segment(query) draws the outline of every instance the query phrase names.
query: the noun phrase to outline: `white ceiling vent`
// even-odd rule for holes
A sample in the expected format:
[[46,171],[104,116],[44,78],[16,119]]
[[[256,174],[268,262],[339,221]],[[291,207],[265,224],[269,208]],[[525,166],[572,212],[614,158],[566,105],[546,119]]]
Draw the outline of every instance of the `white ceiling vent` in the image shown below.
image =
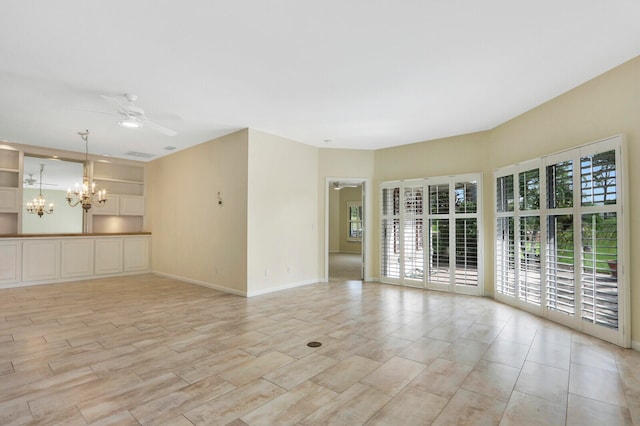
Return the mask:
[[149,159],[155,156],[154,154],[145,153],[133,151],[128,151],[130,152],[127,152],[123,155],[136,157]]

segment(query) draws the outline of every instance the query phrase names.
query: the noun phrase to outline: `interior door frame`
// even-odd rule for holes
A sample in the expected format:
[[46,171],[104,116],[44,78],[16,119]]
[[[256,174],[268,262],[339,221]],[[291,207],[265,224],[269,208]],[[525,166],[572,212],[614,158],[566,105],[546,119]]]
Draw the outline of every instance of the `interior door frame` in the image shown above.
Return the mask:
[[370,180],[368,178],[340,177],[326,177],[324,187],[325,196],[324,219],[324,275],[323,282],[329,282],[329,191],[333,190],[330,183],[337,181],[348,184],[354,184],[361,185],[362,189],[361,199],[363,212],[363,232],[361,246],[361,257],[362,261],[361,278],[364,281],[371,281],[373,277],[366,277],[367,267],[370,263],[372,250],[370,237],[372,218],[372,208],[371,204],[373,197],[372,197]]

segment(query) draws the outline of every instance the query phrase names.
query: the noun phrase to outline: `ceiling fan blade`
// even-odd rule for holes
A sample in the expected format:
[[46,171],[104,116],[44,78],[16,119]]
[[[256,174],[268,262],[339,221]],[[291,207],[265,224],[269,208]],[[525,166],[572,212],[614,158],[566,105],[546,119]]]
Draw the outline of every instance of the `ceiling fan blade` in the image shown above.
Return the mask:
[[82,110],[78,110],[82,112],[87,112],[92,113],[101,114],[119,117],[121,116],[121,114],[110,112],[94,110],[88,110],[84,109]]
[[122,103],[116,98],[109,96],[104,95],[100,95],[103,99],[109,102],[110,102],[119,109],[123,108],[125,105]]
[[168,136],[173,136],[177,134],[178,133],[174,131],[165,127],[159,125],[151,121],[147,120],[142,120],[144,126],[152,129],[164,134]]
[[46,183],[42,183],[43,186],[59,186],[58,184]]

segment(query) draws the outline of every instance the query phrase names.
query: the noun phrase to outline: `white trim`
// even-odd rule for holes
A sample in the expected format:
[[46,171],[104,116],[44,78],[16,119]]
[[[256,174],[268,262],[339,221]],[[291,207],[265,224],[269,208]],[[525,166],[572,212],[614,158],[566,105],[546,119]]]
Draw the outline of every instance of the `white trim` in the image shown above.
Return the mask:
[[247,293],[246,297],[252,297],[272,293],[280,291],[294,288],[308,285],[320,283],[319,279],[309,279],[311,280],[306,280],[298,282],[290,283],[286,284],[276,287],[271,287],[266,289],[255,291],[251,291]]
[[16,282],[4,284],[0,284],[0,290],[4,289],[26,287],[56,284],[79,281],[100,280],[98,279],[135,275],[140,275],[152,273],[150,270],[142,270],[144,271],[120,272],[111,274],[89,275],[77,277],[61,278],[49,280],[30,281],[22,282]]
[[631,348],[637,351],[640,351],[640,341],[631,341]]
[[373,253],[372,240],[373,206],[371,205],[373,198],[373,187],[370,183],[370,178],[325,176],[324,187],[324,257],[325,260],[324,265],[323,277],[318,278],[317,282],[329,282],[329,193],[332,189],[330,183],[336,181],[362,185],[363,191],[361,200],[363,211],[363,234],[361,244],[361,250],[364,275],[368,266],[372,264],[371,254]]
[[202,286],[227,293],[247,297],[247,292],[237,290],[207,282],[192,279],[172,274],[156,271],[152,271],[152,273],[161,276],[181,281],[188,283]]

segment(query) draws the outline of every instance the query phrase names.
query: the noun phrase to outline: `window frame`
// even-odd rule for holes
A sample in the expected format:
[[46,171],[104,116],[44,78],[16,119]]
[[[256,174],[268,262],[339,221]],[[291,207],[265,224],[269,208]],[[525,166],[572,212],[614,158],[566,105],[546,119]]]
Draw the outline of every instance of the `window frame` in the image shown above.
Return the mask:
[[[352,242],[362,242],[363,223],[362,216],[362,202],[355,200],[353,201],[347,201],[347,241]],[[353,237],[351,234],[352,224],[356,223],[358,226],[360,236]],[[358,212],[358,218],[354,220],[351,215],[352,208],[356,208]]]
[[[630,347],[630,285],[624,266],[628,264],[629,258],[628,252],[629,236],[623,231],[628,229],[628,216],[625,211],[628,204],[627,177],[625,163],[626,142],[621,134],[612,137],[548,155],[523,163],[501,168],[494,171],[493,187],[494,235],[494,269],[496,280],[494,295],[496,299],[624,347]],[[518,275],[520,271],[516,260],[514,295],[504,294],[505,287],[499,279],[508,275],[501,256],[504,245],[504,237],[498,235],[498,225],[502,218],[514,217],[514,229],[519,230],[518,219],[525,216],[530,212],[520,210],[517,178],[519,172],[535,162],[539,162],[540,190],[540,248],[541,298],[539,307],[518,300]],[[617,246],[617,302],[618,316],[616,329],[583,320],[581,293],[588,282],[583,279],[582,238],[582,217],[590,213],[612,213],[616,215]],[[573,313],[568,313],[556,308],[551,307],[547,300],[551,286],[555,285],[557,290],[558,281],[550,278],[553,254],[549,243],[554,240],[549,235],[549,219],[564,215],[572,215],[573,260]],[[615,151],[616,203],[592,206],[582,206],[581,159],[609,151]],[[552,188],[547,181],[547,168],[568,160],[572,160],[572,206],[553,207],[549,203],[549,199],[553,194],[547,192]],[[514,211],[498,212],[498,178],[514,174]],[[517,247],[515,253],[516,259],[520,258]],[[517,236],[514,245],[519,245]]]

